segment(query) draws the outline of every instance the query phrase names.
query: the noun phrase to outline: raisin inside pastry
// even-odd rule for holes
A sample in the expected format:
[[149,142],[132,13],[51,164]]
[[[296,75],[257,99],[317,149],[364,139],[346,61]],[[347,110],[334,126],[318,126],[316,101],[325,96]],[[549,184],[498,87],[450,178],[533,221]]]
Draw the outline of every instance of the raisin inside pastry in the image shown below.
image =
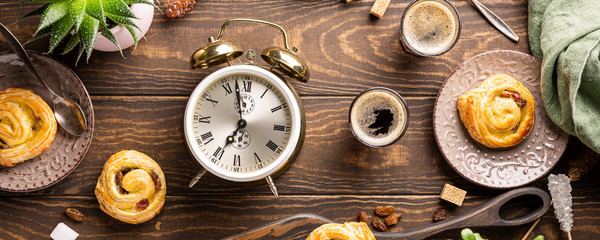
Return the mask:
[[501,74],[497,74],[491,76],[486,80],[477,88],[469,91],[459,97],[457,107],[459,111],[461,120],[467,129],[471,137],[485,146],[492,148],[504,148],[514,146],[524,140],[532,129],[534,123],[535,109],[535,101],[529,90],[522,84],[509,75]]
[[165,202],[166,188],[166,184],[164,175],[160,167],[155,161],[145,154],[131,150],[125,150],[112,155],[106,162],[96,185],[95,194],[102,210],[109,215],[121,221],[132,224],[136,224],[145,222],[151,219],[160,212]]

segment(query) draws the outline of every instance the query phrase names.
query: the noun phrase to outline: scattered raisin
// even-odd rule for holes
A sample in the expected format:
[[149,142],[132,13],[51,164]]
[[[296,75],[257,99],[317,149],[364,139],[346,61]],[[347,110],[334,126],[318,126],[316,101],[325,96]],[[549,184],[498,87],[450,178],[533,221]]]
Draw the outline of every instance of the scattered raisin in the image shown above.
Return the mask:
[[360,213],[359,211],[358,218],[360,222],[363,222],[368,223],[368,217],[366,213],[367,212],[362,211]]
[[143,210],[146,209],[149,205],[149,200],[147,199],[143,199],[141,200],[136,204],[136,208],[141,209],[139,210]]
[[66,208],[65,210],[65,214],[66,214],[71,218],[76,221],[81,222],[85,219],[85,215],[78,210],[74,208]]
[[377,206],[375,210],[375,213],[380,216],[384,217],[388,216],[394,212],[394,207],[392,206]]
[[399,220],[402,216],[402,213],[392,213],[392,214],[385,218],[385,223],[387,226],[391,226],[397,224]]
[[435,211],[433,215],[433,220],[434,222],[438,222],[446,219],[447,218],[446,211],[443,209],[439,209]]
[[166,9],[165,14],[167,18],[183,17],[188,11],[192,10],[194,4],[196,3],[195,0],[167,0],[164,5],[165,5]]
[[158,177],[158,176],[153,170],[151,176],[152,178],[155,183],[155,191],[159,191],[160,190],[162,186],[159,178]]
[[376,217],[374,217],[372,222],[372,226],[377,230],[382,232],[386,232],[387,231],[387,227],[382,221],[382,220]]

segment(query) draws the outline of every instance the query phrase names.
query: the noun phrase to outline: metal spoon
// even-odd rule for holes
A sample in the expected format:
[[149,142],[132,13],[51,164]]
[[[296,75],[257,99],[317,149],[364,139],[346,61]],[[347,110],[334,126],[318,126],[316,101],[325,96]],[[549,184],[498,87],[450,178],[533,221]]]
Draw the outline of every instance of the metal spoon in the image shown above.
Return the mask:
[[469,1],[474,7],[478,9],[483,16],[496,28],[506,36],[510,39],[516,42],[519,41],[519,38],[509,26],[495,14],[490,10],[478,1],[476,0],[469,0]]
[[87,121],[83,112],[80,106],[72,100],[64,98],[56,94],[49,86],[34,67],[34,66],[25,50],[18,40],[14,36],[4,25],[0,23],[0,31],[18,57],[22,60],[33,75],[47,88],[50,93],[50,95],[54,102],[54,112],[57,122],[69,133],[75,136],[79,136],[83,134],[87,127]]

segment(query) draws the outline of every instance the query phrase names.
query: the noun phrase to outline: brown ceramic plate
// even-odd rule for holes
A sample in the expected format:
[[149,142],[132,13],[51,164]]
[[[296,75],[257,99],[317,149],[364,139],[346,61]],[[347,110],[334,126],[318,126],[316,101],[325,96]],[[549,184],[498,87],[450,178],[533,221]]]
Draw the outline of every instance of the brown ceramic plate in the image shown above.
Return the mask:
[[[83,159],[87,152],[92,140],[94,121],[93,107],[86,89],[76,74],[68,67],[54,59],[34,52],[29,52],[35,66],[42,76],[59,95],[72,99],[80,105],[88,121],[87,131],[81,136],[75,138],[58,125],[56,136],[50,148],[39,156],[18,164],[13,167],[0,167],[0,190],[14,192],[30,192],[46,188],[60,181],[70,174],[79,164]],[[26,68],[16,55],[8,52],[0,52],[0,90],[12,87],[17,87],[32,90],[39,95],[52,107],[53,103],[48,93]]]
[[[466,179],[481,186],[502,189],[519,187],[535,181],[543,176],[551,170],[560,158],[566,147],[569,136],[552,123],[548,117],[542,104],[540,88],[540,61],[531,55],[519,52],[502,50],[487,52],[476,56],[459,65],[450,75],[439,91],[434,110],[433,123],[436,140],[441,151],[450,166]],[[491,75],[501,73],[511,75],[529,89],[535,100],[535,122],[533,128],[526,139],[514,147],[498,150],[488,148],[478,143],[470,137],[459,116],[457,108],[457,98],[470,89],[476,88]]]

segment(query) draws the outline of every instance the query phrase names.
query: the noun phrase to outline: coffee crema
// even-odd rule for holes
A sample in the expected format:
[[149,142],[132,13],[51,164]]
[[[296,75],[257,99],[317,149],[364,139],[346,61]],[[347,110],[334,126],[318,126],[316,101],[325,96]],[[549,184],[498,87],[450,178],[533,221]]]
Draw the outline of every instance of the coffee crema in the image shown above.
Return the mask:
[[403,19],[403,25],[402,32],[405,43],[415,50],[423,54],[430,55],[435,55],[440,54],[449,49],[458,37],[457,25],[459,24],[449,7],[437,1],[423,1],[415,3],[408,8],[405,13]]
[[404,102],[398,94],[389,89],[379,88],[368,90],[356,98],[350,109],[350,120],[352,131],[357,138],[367,145],[376,147],[389,145],[401,137],[405,130],[408,120],[408,113]]

